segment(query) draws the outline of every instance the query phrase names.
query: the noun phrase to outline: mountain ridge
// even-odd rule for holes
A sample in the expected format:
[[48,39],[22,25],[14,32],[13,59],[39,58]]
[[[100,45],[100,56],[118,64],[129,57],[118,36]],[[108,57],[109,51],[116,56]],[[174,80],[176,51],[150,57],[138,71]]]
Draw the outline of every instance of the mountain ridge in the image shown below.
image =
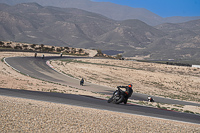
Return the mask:
[[184,23],[174,24],[169,23],[160,25],[153,27],[137,19],[132,19],[121,21],[113,20],[102,15],[86,11],[80,9],[70,8],[45,7],[35,3],[25,3],[13,6],[9,6],[0,4],[0,7],[5,7],[0,9],[0,31],[1,29],[0,38],[4,41],[23,42],[39,44],[46,44],[54,46],[63,46],[92,49],[110,50],[123,51],[123,56],[132,57],[146,56],[150,59],[193,59],[191,58],[199,59],[200,55],[199,53],[200,47],[200,20],[196,20]]
[[142,8],[133,8],[128,6],[120,5],[108,2],[96,2],[88,0],[56,0],[58,1],[52,0],[8,0],[0,0],[0,3],[5,3],[9,5],[14,5],[18,4],[23,3],[35,2],[43,6],[51,6],[65,8],[76,8],[84,10],[91,12],[97,13],[112,19],[117,20],[136,19],[138,19],[152,26],[158,25],[164,23],[177,23],[186,22],[192,20],[200,19],[200,16],[190,17],[185,17],[175,16],[171,17],[163,18],[156,14],[146,9]]

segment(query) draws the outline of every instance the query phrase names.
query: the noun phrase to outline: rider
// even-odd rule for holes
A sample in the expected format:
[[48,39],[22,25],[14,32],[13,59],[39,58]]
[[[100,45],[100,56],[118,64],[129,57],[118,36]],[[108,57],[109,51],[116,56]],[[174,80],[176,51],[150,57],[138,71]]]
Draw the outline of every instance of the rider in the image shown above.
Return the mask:
[[35,52],[35,59],[37,56],[37,52]]
[[82,78],[80,82],[80,84],[82,84],[83,86],[84,82],[84,79]]
[[128,100],[129,96],[130,98],[133,92],[132,88],[132,84],[128,84],[128,86],[119,86],[116,88],[125,88],[126,89],[125,94],[124,104],[126,104]]

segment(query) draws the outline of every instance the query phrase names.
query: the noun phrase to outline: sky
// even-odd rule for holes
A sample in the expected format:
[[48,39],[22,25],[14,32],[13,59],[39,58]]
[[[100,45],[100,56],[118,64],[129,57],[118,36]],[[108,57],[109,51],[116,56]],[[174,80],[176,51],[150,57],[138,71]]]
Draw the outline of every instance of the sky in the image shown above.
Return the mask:
[[109,2],[117,4],[129,6],[135,8],[145,8],[150,11],[162,17],[182,16],[200,16],[200,0],[92,0],[90,1],[103,2]]

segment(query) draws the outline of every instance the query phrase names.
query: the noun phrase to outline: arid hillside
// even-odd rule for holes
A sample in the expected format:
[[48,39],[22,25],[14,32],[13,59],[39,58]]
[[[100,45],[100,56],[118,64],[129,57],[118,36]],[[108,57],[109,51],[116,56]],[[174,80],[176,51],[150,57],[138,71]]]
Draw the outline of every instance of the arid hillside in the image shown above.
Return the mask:
[[199,34],[200,24],[200,20],[193,20],[193,21],[175,24],[164,24],[154,27],[149,25],[144,22],[137,19],[130,19],[121,21],[113,20],[102,15],[90,12],[75,8],[63,8],[42,6],[36,3],[27,3],[11,6],[0,3],[0,39],[6,41],[16,41],[20,42],[22,40],[27,43],[42,44],[55,46],[95,49],[99,49],[103,51],[112,50],[117,51],[121,51],[121,54],[125,57],[145,57],[148,59],[165,60],[169,59],[186,60],[199,60],[200,56],[199,51],[200,47],[199,46],[200,39]]

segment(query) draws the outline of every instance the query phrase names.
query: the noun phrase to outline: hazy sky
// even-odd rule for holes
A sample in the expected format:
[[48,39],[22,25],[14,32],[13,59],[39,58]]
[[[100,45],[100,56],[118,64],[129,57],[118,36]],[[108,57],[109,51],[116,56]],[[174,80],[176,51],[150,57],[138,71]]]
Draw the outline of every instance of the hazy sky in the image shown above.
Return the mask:
[[110,2],[122,5],[125,5],[136,8],[145,8],[160,16],[164,17],[179,16],[200,16],[200,0],[92,0],[90,1],[105,2]]

